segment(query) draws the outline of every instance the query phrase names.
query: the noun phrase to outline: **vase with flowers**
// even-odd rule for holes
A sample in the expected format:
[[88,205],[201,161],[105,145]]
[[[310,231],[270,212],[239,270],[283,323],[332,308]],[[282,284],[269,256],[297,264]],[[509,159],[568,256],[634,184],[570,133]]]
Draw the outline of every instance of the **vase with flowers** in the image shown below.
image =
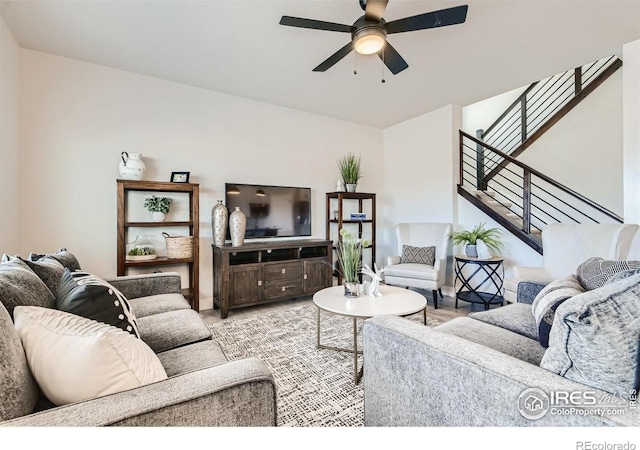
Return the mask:
[[339,269],[343,278],[344,294],[347,297],[359,297],[359,276],[362,266],[362,257],[363,249],[370,245],[369,241],[356,239],[353,234],[342,228],[339,233],[340,237],[337,244],[337,248]]

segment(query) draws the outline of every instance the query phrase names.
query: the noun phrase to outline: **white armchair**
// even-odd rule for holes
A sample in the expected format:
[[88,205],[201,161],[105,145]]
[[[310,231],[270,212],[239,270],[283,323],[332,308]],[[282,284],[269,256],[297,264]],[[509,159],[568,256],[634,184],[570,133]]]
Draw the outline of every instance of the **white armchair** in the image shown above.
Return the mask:
[[445,283],[446,260],[450,237],[452,230],[452,223],[400,223],[395,228],[398,252],[401,255],[404,245],[415,247],[435,247],[435,260],[433,265],[414,263],[401,263],[401,256],[395,255],[387,257],[387,264],[384,269],[384,284],[409,288],[410,287],[433,291],[434,307],[438,309],[438,291],[442,295],[441,288]]
[[579,265],[590,257],[600,257],[613,260],[622,260],[628,257],[632,241],[638,228],[636,224],[550,224],[545,227],[542,232],[543,259],[541,267],[513,266],[513,278],[504,279],[505,300],[512,303],[517,301],[518,288],[519,282],[527,281],[545,284],[568,275],[574,273]]

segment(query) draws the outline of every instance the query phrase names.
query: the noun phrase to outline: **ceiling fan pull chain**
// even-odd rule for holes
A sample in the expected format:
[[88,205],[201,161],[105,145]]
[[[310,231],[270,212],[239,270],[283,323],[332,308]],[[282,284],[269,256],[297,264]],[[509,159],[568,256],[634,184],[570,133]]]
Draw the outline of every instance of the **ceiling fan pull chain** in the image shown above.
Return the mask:
[[382,68],[382,78],[381,82],[384,83],[386,83],[385,76],[385,65],[386,65],[384,61],[385,61],[385,50],[383,47],[382,54],[382,62],[383,60]]
[[357,52],[354,52],[354,70],[353,72],[355,76],[357,73]]

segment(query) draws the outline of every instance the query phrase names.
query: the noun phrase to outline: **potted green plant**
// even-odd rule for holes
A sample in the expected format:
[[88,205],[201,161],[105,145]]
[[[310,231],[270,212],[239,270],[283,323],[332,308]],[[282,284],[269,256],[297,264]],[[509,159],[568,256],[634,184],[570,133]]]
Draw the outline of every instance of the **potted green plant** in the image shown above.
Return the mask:
[[341,176],[347,192],[355,192],[357,183],[362,176],[361,171],[361,160],[360,155],[356,157],[353,153],[349,153],[337,161]]
[[500,239],[502,232],[499,228],[486,228],[486,223],[482,222],[474,227],[471,231],[467,230],[452,233],[451,240],[453,245],[465,244],[465,254],[469,257],[478,257],[478,253],[477,249],[478,241],[482,241],[488,249],[498,254],[502,250],[504,246]]
[[154,222],[161,222],[165,220],[165,215],[169,212],[172,202],[172,198],[164,197],[158,197],[155,195],[146,198],[144,202],[144,207],[151,213],[151,217]]
[[345,290],[345,296],[350,297],[359,297],[359,280],[358,276],[361,270],[362,258],[362,250],[370,245],[369,240],[357,240],[353,234],[342,228],[339,233],[340,235],[337,245],[338,260]]

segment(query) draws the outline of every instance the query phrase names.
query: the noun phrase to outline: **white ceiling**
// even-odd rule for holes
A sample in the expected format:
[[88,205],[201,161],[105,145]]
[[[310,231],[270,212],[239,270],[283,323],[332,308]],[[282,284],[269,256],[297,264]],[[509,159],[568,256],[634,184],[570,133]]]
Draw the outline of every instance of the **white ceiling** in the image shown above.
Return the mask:
[[[377,56],[348,56],[324,73],[311,72],[313,68],[348,42],[348,34],[279,26],[280,16],[287,15],[350,24],[363,14],[357,0],[334,0],[84,1],[50,1],[0,1],[0,13],[21,47],[129,71],[278,105],[377,127],[384,128],[449,104],[466,105],[612,54],[621,55],[622,45],[640,38],[640,1],[495,1],[472,0],[448,1],[390,0],[384,16],[387,21],[463,4],[469,4],[467,21],[461,25],[390,35],[388,39],[409,64],[409,68],[395,76],[385,70],[386,83],[382,84],[383,65]],[[353,74],[355,63],[359,74]]]

